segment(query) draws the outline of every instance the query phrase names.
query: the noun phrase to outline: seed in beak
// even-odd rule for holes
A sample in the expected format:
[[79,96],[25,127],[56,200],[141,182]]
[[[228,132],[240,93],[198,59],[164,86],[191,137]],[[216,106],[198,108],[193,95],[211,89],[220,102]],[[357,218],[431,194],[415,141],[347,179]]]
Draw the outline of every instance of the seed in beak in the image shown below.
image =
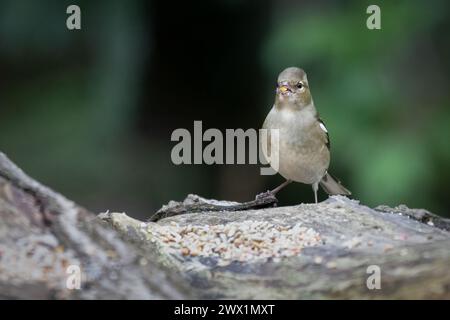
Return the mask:
[[281,86],[280,88],[280,92],[284,93],[288,91],[290,91],[288,87],[286,86]]

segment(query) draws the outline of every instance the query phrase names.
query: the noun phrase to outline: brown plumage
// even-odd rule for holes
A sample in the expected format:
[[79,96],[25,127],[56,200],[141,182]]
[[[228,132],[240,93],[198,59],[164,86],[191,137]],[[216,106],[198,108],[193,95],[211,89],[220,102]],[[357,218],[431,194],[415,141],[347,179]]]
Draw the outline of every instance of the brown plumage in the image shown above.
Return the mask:
[[[319,117],[312,99],[306,74],[302,69],[292,67],[284,70],[278,77],[275,101],[274,105],[264,121],[263,129],[279,129],[279,157],[278,168],[272,167],[285,178],[286,182],[271,192],[275,193],[292,181],[311,184],[315,195],[315,200],[317,204],[317,192],[319,183],[328,194],[337,194],[350,195],[351,193],[327,172],[330,161],[330,142],[327,130],[323,122]],[[269,164],[271,159],[265,154]],[[272,149],[269,144],[268,150]]]

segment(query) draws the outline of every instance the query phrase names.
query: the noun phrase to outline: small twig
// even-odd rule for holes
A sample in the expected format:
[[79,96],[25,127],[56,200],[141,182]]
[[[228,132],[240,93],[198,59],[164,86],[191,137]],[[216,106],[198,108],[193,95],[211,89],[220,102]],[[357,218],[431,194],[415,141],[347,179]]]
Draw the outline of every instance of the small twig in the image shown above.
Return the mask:
[[277,204],[278,200],[271,192],[266,192],[257,196],[255,200],[242,203],[235,202],[219,201],[205,199],[198,196],[189,194],[183,202],[170,202],[168,205],[164,206],[148,219],[148,221],[154,222],[159,220],[165,218],[188,213],[194,213],[212,211],[216,212],[219,211],[236,211],[256,209],[274,206]]

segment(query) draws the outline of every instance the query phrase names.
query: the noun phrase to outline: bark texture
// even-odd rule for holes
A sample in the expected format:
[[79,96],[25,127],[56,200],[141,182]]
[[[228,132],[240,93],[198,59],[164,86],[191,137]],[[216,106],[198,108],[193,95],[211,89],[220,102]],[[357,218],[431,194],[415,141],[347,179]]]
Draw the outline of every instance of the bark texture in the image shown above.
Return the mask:
[[[116,232],[97,219],[95,215],[32,179],[9,160],[4,154],[0,153],[0,298],[8,299],[175,299],[190,297],[191,293],[182,277],[155,263],[154,253],[139,244],[124,241]],[[69,290],[66,284],[72,280],[69,276],[75,274],[70,266],[81,267],[81,290]]]
[[[183,202],[172,202],[165,206],[147,222],[138,221],[122,213],[103,213],[96,216],[27,176],[4,155],[0,152],[0,298],[39,299],[209,299],[213,298],[270,299],[312,299],[331,298],[370,299],[386,298],[393,299],[450,298],[450,244],[449,221],[422,209],[411,209],[403,205],[393,208],[382,206],[372,209],[346,197],[334,196],[319,204],[303,204],[288,207],[260,208],[277,203],[276,199],[266,198],[243,204],[225,201],[207,200],[192,194]],[[254,260],[233,260],[224,264],[215,256],[188,254],[182,250],[167,250],[167,246],[156,238],[157,231],[174,225],[180,228],[205,227],[233,225],[256,225],[265,222],[283,230],[300,226],[321,240],[314,245],[307,245],[292,256]],[[71,265],[80,267],[82,272],[81,290],[67,289],[68,269]],[[372,273],[370,265],[380,269],[381,289],[368,289],[367,282]],[[169,234],[166,242],[177,241],[183,243],[183,236]],[[207,239],[213,244],[226,236],[217,234],[217,238]]]

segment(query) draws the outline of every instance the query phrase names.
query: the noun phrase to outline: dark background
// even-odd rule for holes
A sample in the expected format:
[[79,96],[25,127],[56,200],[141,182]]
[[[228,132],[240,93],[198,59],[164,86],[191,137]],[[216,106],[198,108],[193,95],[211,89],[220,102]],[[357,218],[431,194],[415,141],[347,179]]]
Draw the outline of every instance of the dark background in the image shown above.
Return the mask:
[[[193,1],[100,1],[0,0],[0,149],[32,176],[95,212],[108,210],[123,211],[138,217],[146,217],[170,200],[182,200],[189,192],[219,199],[246,200],[284,181],[280,176],[260,177],[258,165],[173,165],[169,154],[175,143],[170,141],[172,131],[180,127],[193,132],[193,120],[203,120],[203,128],[259,128],[272,105],[277,74],[287,66],[300,66],[307,72],[315,103],[330,133],[332,149],[331,172],[340,178],[358,200],[368,205],[404,203],[412,207],[424,207],[442,215],[449,215],[448,191],[450,150],[449,144],[450,130],[449,60],[450,3],[446,1],[250,1],[228,0]],[[282,205],[314,201],[310,186],[293,184],[278,195]],[[71,4],[80,5],[82,12],[82,31],[69,31],[66,27],[66,7]],[[366,8],[370,3],[381,6],[381,30],[368,30]]]

